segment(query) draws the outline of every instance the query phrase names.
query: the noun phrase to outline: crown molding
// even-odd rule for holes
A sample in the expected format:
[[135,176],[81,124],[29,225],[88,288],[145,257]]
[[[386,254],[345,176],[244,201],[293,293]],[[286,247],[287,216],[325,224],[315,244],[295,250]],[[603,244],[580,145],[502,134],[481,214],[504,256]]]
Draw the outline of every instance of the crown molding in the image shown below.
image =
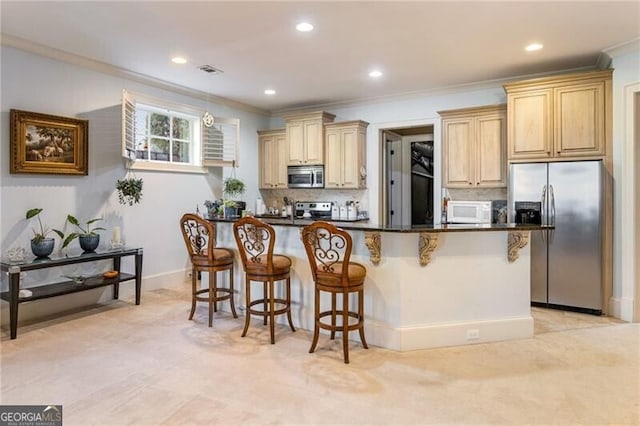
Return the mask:
[[36,43],[11,35],[0,33],[0,45],[15,48],[30,53],[81,67],[102,73],[134,81],[143,84],[201,100],[207,102],[212,102],[224,106],[268,117],[272,116],[270,112],[247,104],[172,83],[99,61]]
[[603,52],[611,58],[613,58],[624,55],[634,52],[640,52],[640,37],[634,39],[612,46],[603,50]]

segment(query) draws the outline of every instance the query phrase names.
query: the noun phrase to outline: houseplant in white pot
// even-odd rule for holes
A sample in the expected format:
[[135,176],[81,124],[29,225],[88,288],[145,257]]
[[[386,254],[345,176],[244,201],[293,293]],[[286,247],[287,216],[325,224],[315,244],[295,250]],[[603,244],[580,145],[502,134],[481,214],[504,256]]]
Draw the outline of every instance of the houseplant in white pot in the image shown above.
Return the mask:
[[47,257],[52,253],[55,243],[55,239],[46,237],[52,232],[56,233],[61,239],[65,235],[60,231],[55,229],[51,229],[43,225],[39,216],[43,209],[41,208],[34,208],[28,210],[25,215],[25,219],[29,219],[36,217],[38,221],[39,229],[33,229],[34,235],[32,239],[30,240],[32,253],[37,257]]

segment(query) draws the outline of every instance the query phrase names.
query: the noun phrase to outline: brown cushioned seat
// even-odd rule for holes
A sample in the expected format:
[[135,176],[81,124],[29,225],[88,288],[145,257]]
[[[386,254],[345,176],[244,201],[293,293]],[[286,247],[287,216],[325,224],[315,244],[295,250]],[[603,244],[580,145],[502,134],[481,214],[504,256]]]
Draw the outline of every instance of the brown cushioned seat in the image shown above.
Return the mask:
[[[343,285],[342,279],[344,263],[342,262],[338,262],[333,265],[332,272],[328,273],[321,271],[317,271],[317,281],[326,285],[334,285],[342,287]],[[361,283],[366,276],[366,268],[361,264],[354,262],[348,262],[347,280],[350,285],[357,285]]]
[[[254,259],[248,259],[247,263],[246,268],[251,274],[267,274],[267,255],[261,255]],[[282,255],[278,255],[274,254],[272,259],[273,265],[273,274],[284,274],[289,272],[292,263],[290,258],[286,256]]]

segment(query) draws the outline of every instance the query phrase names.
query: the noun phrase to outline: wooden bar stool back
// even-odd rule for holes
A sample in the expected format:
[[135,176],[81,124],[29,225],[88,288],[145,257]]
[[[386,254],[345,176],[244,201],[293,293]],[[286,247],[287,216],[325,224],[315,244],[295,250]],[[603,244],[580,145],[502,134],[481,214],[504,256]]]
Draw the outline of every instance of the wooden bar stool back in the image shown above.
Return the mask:
[[[212,223],[194,214],[184,214],[180,221],[182,233],[192,265],[192,305],[189,320],[192,320],[198,301],[208,302],[209,310],[209,328],[212,324],[213,312],[217,310],[217,302],[226,300],[230,300],[230,308],[234,318],[237,318],[234,302],[234,285],[233,272],[234,254],[232,250],[225,248],[215,248],[215,228]],[[229,288],[217,288],[217,272],[229,270]],[[198,288],[197,281],[198,274],[202,271],[208,272],[209,277],[208,288]]]
[[[246,336],[249,327],[251,315],[263,316],[264,326],[269,322],[271,343],[275,343],[275,315],[286,314],[291,330],[295,332],[291,316],[291,300],[290,279],[291,259],[283,255],[274,254],[276,235],[272,226],[255,218],[247,216],[234,223],[234,235],[241,257],[246,279],[246,311],[245,324],[242,337]],[[251,300],[251,281],[263,282],[263,293],[261,298]],[[285,298],[276,298],[274,286],[277,281],[285,281]]]
[[[331,331],[330,339],[334,339],[336,331],[342,331],[344,362],[349,364],[348,337],[349,331],[358,330],[363,347],[368,349],[364,333],[364,323],[363,294],[366,269],[363,265],[355,262],[350,262],[352,247],[352,237],[346,232],[330,223],[319,221],[303,228],[302,234],[303,242],[307,254],[315,284],[315,291],[314,314],[315,320],[313,341],[309,352],[314,353],[318,340],[320,328]],[[320,311],[320,291],[331,293],[331,310]],[[357,294],[357,312],[349,311],[349,296],[352,292]],[[336,295],[341,293],[342,305],[339,310],[336,306]],[[332,323],[322,322],[323,317],[330,317]],[[336,317],[341,317],[341,322],[337,324]],[[356,318],[354,323],[349,318]]]

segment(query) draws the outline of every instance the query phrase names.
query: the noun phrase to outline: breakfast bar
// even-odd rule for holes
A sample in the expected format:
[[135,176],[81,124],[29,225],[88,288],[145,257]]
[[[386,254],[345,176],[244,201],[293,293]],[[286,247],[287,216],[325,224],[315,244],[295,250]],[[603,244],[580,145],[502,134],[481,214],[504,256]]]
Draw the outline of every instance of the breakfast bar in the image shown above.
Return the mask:
[[[530,231],[542,229],[536,225],[440,225],[412,227],[386,227],[363,222],[336,222],[338,226],[349,231],[353,239],[352,261],[359,262],[367,268],[367,278],[365,284],[365,333],[369,343],[394,350],[402,351],[531,337],[534,333],[530,307],[530,254],[528,242]],[[276,250],[292,258],[292,313],[296,326],[308,330],[313,329],[313,279],[300,237],[301,227],[310,224],[311,220],[263,219],[273,225],[276,231]],[[217,225],[217,246],[235,248],[232,227],[233,220],[212,219]],[[236,282],[242,282],[242,268],[236,268]]]

